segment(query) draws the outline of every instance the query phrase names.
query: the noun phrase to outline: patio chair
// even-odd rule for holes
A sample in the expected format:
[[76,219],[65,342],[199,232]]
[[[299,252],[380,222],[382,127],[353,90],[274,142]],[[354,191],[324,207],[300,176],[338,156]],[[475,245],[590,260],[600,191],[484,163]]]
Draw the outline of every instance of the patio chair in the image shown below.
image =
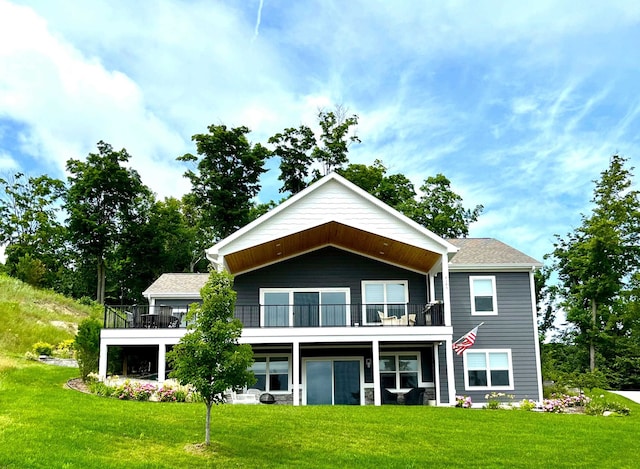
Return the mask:
[[405,405],[424,405],[424,394],[425,390],[421,388],[414,388],[407,392],[404,397]]

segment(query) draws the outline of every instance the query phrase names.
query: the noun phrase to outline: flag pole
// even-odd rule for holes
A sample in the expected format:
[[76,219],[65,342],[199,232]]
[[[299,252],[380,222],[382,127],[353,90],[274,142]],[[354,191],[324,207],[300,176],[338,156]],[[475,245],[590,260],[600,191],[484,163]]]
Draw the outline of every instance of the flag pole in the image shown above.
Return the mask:
[[[459,338],[459,339],[454,342],[453,343],[452,345],[457,343],[463,339],[468,335],[466,334],[465,334]],[[478,328],[484,324],[484,322],[482,322],[475,328]]]

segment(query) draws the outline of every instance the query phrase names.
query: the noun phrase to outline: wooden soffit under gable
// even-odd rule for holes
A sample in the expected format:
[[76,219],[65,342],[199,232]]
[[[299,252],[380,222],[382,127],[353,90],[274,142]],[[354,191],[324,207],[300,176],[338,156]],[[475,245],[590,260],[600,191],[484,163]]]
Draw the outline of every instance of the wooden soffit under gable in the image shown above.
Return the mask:
[[311,251],[322,247],[331,245],[412,270],[420,272],[428,272],[441,258],[440,254],[386,237],[345,225],[339,222],[331,221],[305,230],[282,237],[254,246],[224,255],[225,263],[232,275],[248,271]]

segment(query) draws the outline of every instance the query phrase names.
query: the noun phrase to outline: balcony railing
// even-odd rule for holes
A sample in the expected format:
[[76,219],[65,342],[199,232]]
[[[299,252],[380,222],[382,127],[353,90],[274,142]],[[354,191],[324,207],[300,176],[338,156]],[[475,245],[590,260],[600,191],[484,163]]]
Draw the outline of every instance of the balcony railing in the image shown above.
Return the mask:
[[[440,302],[426,304],[357,304],[301,305],[236,305],[234,316],[242,321],[244,328],[303,327],[338,327],[419,326],[444,326],[444,304]],[[129,306],[117,305],[119,306],[105,306],[104,328],[183,328],[187,326],[186,307],[154,306],[139,305]]]

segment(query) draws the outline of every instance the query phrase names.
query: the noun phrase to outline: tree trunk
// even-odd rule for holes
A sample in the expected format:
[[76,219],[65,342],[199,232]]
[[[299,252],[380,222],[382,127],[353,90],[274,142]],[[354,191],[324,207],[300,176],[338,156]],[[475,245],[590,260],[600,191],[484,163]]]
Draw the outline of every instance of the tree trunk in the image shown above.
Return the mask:
[[206,412],[206,418],[205,439],[205,443],[208,447],[210,444],[210,417],[212,405],[212,402],[206,402],[207,411]]
[[595,369],[595,341],[596,331],[597,323],[596,325],[597,315],[597,304],[594,298],[591,302],[592,316],[592,333],[590,339],[590,347],[589,351],[590,355],[590,370],[592,373]]
[[105,298],[106,278],[106,274],[105,269],[106,271],[105,262],[101,256],[98,260],[97,273],[97,288],[96,301],[100,304],[104,304]]

